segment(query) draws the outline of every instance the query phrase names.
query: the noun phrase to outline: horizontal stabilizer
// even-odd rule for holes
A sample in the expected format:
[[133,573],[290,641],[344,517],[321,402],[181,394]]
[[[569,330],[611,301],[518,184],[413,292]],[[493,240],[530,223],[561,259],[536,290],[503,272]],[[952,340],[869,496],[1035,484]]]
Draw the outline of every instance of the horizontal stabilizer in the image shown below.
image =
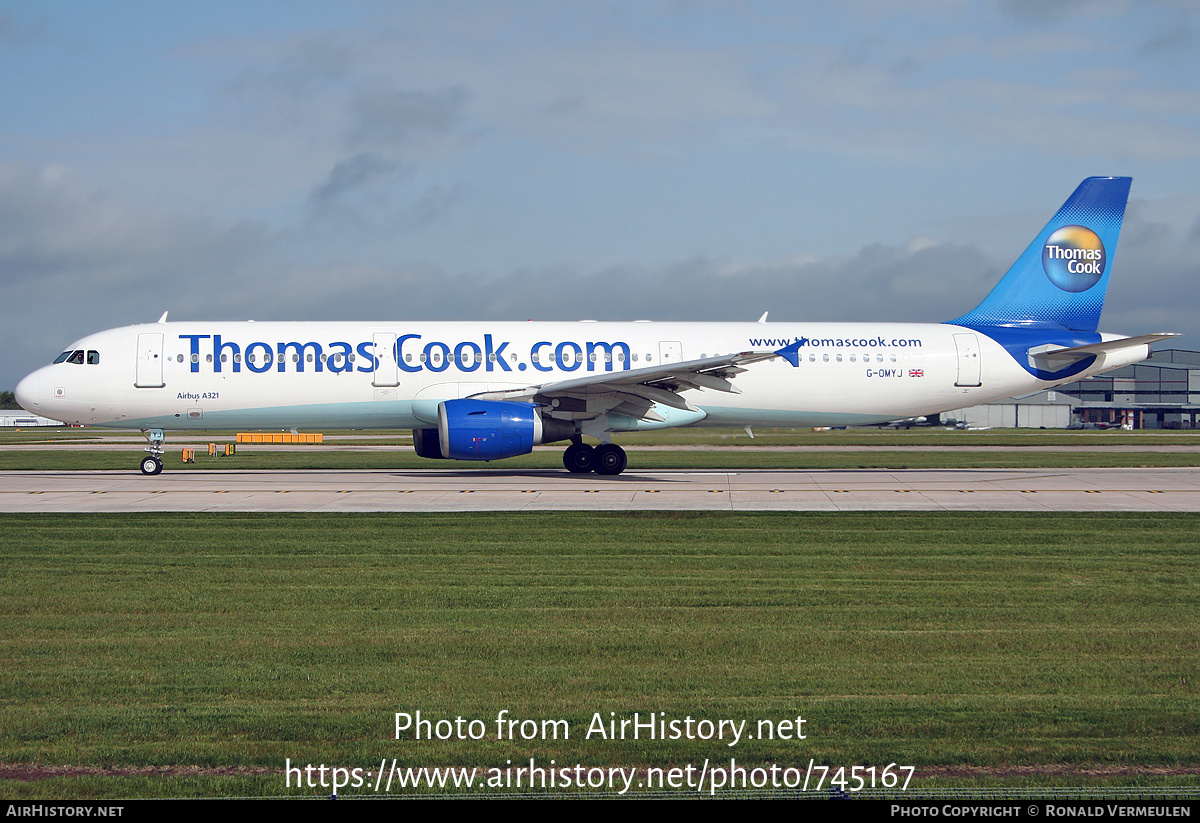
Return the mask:
[[1048,371],[1056,371],[1085,358],[1123,351],[1139,346],[1146,346],[1158,341],[1180,336],[1178,333],[1158,333],[1114,340],[1081,346],[1067,348],[1053,345],[1045,345],[1031,348],[1027,351],[1029,363],[1031,367]]

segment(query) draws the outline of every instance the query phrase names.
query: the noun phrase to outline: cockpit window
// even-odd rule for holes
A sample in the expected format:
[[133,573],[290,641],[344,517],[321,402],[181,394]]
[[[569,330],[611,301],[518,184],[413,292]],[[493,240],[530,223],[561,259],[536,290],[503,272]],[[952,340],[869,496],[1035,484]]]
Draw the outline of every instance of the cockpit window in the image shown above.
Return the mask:
[[90,365],[95,365],[100,363],[100,356],[98,351],[94,350],[75,350],[71,351],[66,351],[59,355],[53,362],[55,364],[66,362],[74,364],[84,364],[86,359],[86,363]]

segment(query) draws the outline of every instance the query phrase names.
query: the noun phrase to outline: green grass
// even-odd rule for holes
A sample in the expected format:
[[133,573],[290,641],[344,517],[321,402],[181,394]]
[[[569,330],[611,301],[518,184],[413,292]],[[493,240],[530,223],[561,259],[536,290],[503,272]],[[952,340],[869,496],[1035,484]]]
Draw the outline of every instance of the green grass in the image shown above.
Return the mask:
[[[1067,767],[1055,781],[1080,785],[1085,765],[1200,767],[1200,556],[1194,515],[949,513],[943,514],[665,514],[598,513],[295,515],[0,515],[0,540],[6,572],[0,584],[0,761],[94,768],[100,774],[0,783],[5,797],[281,795],[284,760],[369,767],[387,756],[413,766],[503,766],[508,759],[623,766],[681,764],[735,756],[740,763],[980,766],[983,782],[1018,783],[1048,779],[988,777],[1010,766]],[[581,740],[593,712],[741,720],[807,718],[808,740],[719,742]],[[425,717],[487,720],[489,737],[480,741],[394,740],[393,714],[420,709]],[[572,739],[497,742],[490,726],[501,708],[516,718],[568,720]],[[194,776],[122,776],[120,768],[204,769]],[[1188,778],[1165,776],[1136,778],[1159,786]],[[926,780],[959,786],[963,777]]]
[[[928,451],[832,452],[686,451],[647,452],[630,450],[628,471],[663,469],[803,469],[887,468],[892,469],[974,468],[1185,467],[1200,465],[1200,453],[1140,452],[1117,453],[1095,452],[938,452]],[[234,457],[212,457],[198,451],[195,463],[182,464],[178,449],[163,455],[166,471],[253,470],[429,469],[517,471],[531,469],[563,469],[560,449],[541,449],[530,455],[487,463],[424,459],[407,450],[368,452],[314,451],[299,445],[288,451],[255,450],[253,446],[242,446]],[[135,447],[127,451],[0,451],[0,471],[137,471],[142,454]]]
[[[617,439],[624,445],[678,445],[773,446],[790,445],[911,447],[916,446],[1088,446],[1135,445],[1157,446],[1176,445],[1200,445],[1200,431],[1176,430],[1097,431],[1050,429],[994,429],[977,431],[925,428],[902,430],[863,428],[823,431],[807,429],[758,428],[752,440],[742,429],[693,427],[620,434]],[[120,437],[141,443],[143,437],[135,430],[84,428],[0,429],[0,445],[48,442],[90,442],[102,438]],[[409,430],[363,430],[331,429],[322,432],[333,443],[392,444],[412,447]],[[172,447],[235,439],[233,431],[167,432],[167,441]]]

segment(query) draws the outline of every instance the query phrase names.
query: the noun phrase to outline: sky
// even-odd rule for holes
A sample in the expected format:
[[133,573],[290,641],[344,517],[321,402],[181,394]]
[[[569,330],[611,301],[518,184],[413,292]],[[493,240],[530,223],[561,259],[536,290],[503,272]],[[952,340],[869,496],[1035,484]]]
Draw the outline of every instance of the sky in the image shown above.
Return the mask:
[[753,320],[942,322],[977,304],[1084,177],[1125,174],[1135,179],[1100,328],[1120,333],[1183,332],[1177,347],[1200,347],[1200,12],[1184,0],[1068,0],[777,2],[561,2],[339,2],[11,2],[0,0],[0,389],[8,388],[88,332],[156,320],[167,309],[172,320]]

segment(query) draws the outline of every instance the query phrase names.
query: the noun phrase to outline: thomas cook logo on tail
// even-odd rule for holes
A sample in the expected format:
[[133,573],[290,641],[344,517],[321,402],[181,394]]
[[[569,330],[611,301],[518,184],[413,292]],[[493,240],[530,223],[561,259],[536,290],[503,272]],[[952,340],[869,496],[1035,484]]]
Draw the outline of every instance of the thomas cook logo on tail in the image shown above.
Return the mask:
[[1096,285],[1105,271],[1106,253],[1100,238],[1091,230],[1082,226],[1072,225],[1060,228],[1051,234],[1044,246],[1042,254],[1043,267],[1048,278],[1062,290],[1074,293],[1084,292]]

